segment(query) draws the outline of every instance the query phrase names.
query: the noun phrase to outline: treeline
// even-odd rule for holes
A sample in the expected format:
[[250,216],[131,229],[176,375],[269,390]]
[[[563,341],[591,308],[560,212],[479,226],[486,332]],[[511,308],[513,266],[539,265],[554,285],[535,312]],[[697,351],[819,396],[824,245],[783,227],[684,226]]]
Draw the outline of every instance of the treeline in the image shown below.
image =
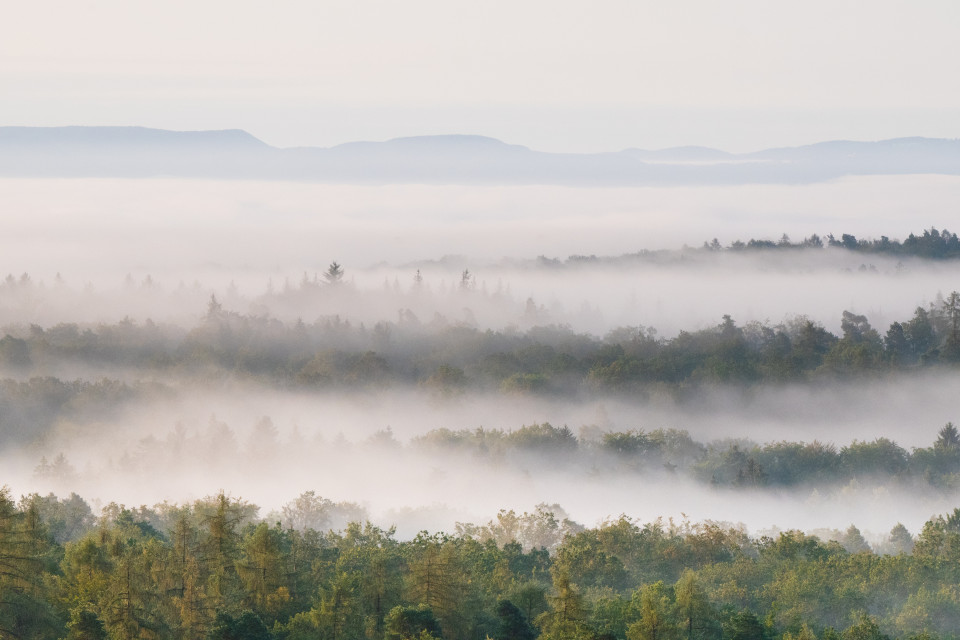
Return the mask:
[[752,538],[740,529],[717,523],[636,522],[625,517],[588,529],[557,517],[553,508],[541,504],[533,514],[504,511],[486,525],[459,524],[456,535],[423,532],[411,540],[397,540],[392,530],[353,523],[338,531],[305,527],[325,505],[315,494],[306,494],[266,520],[258,519],[256,506],[221,494],[189,505],[161,505],[128,509],[111,503],[96,518],[82,498],[30,495],[15,503],[4,489],[0,494],[0,631],[3,637],[45,639],[204,638],[214,640],[338,638],[361,639],[531,640],[782,639],[879,640],[883,638],[957,638],[960,625],[960,510],[929,520],[915,538],[900,524],[892,530],[882,553],[873,552],[853,526],[842,534],[842,545],[796,531]]
[[[29,444],[50,431],[51,427],[64,420],[86,423],[114,417],[117,412],[135,401],[154,400],[171,396],[174,390],[162,384],[153,382],[136,382],[130,383],[104,378],[95,381],[81,380],[66,381],[50,376],[38,376],[24,381],[11,378],[0,379],[0,448]],[[0,351],[3,343],[0,339]]]
[[735,487],[823,487],[856,479],[875,481],[894,481],[909,485],[921,484],[948,490],[960,488],[960,433],[951,422],[941,428],[933,445],[908,451],[887,438],[854,442],[840,448],[817,440],[809,443],[784,441],[760,444],[744,440],[723,440],[710,443],[697,442],[685,431],[673,429],[614,431],[601,432],[597,427],[583,429],[586,433],[577,438],[570,429],[542,423],[507,432],[496,430],[434,430],[412,440],[413,450],[470,454],[474,459],[521,465],[538,459],[555,463],[562,462],[567,470],[591,470],[593,474],[619,474],[624,472],[681,474],[712,486]]
[[733,251],[757,250],[806,249],[819,249],[826,246],[840,248],[856,252],[940,260],[960,258],[960,238],[946,229],[941,230],[931,227],[918,236],[912,233],[902,241],[882,236],[878,239],[857,239],[853,234],[842,234],[838,240],[832,233],[823,238],[814,234],[798,242],[792,242],[786,233],[777,241],[758,239],[751,239],[746,242],[738,240],[724,248],[716,239],[704,243],[703,248],[712,251],[728,250]]
[[288,388],[366,388],[415,384],[440,394],[456,394],[468,389],[524,393],[643,393],[655,388],[680,389],[701,384],[783,382],[873,375],[960,363],[960,293],[954,292],[924,308],[919,306],[912,317],[892,323],[882,335],[865,316],[843,311],[839,336],[803,316],[773,326],[755,322],[740,326],[728,315],[717,326],[662,339],[649,327],[624,327],[599,338],[554,325],[528,329],[483,330],[438,316],[424,323],[408,310],[401,310],[396,322],[378,322],[372,328],[333,316],[287,324],[266,315],[245,315],[225,310],[214,298],[204,320],[192,329],[127,320],[111,325],[82,326],[64,323],[51,327],[8,328],[0,343],[0,367],[22,378],[55,370],[57,366],[81,364],[93,367],[125,367],[141,376],[161,373],[210,378],[234,375]]
[[[261,417],[245,439],[240,439],[227,423],[212,417],[206,429],[189,432],[179,424],[165,436],[144,438],[110,462],[111,469],[132,478],[150,479],[165,474],[176,474],[200,468],[226,478],[240,465],[254,465],[270,476],[292,465],[328,464],[330,460],[350,456],[362,461],[388,454],[391,464],[418,468],[427,460],[462,460],[463,465],[480,473],[537,473],[562,466],[565,475],[641,484],[645,480],[683,479],[716,488],[829,490],[842,488],[854,482],[877,487],[899,487],[921,492],[935,489],[944,494],[960,489],[960,434],[951,422],[942,427],[932,445],[908,450],[888,438],[858,441],[839,447],[829,443],[780,441],[761,444],[742,439],[727,439],[710,442],[696,441],[686,430],[670,429],[611,431],[592,425],[581,427],[579,438],[569,427],[540,423],[509,430],[481,428],[453,430],[445,428],[431,430],[405,443],[397,441],[389,428],[377,432],[364,441],[352,443],[345,440],[304,439],[296,430],[284,439],[268,417]],[[42,457],[34,470],[35,477],[57,487],[73,487],[81,478],[67,455],[60,453],[50,458]],[[358,506],[344,511],[337,522],[367,517]],[[85,476],[109,472],[103,469],[88,468]]]

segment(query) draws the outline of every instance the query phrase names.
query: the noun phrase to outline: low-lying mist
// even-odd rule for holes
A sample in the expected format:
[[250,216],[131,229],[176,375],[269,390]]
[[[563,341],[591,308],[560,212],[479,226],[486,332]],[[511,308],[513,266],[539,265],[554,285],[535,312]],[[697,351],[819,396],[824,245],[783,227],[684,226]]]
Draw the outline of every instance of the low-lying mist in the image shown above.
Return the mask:
[[[710,481],[694,460],[624,458],[596,449],[608,434],[684,433],[705,452],[752,451],[783,441],[844,448],[886,437],[907,452],[932,446],[942,425],[957,419],[954,397],[957,383],[944,298],[959,287],[960,262],[854,252],[834,247],[780,250],[710,251],[702,243],[848,233],[899,238],[953,221],[960,183],[956,176],[878,176],[799,186],[640,188],[357,186],[195,180],[0,180],[4,225],[0,292],[0,464],[14,494],[76,492],[97,504],[187,502],[225,490],[271,512],[305,491],[361,505],[369,517],[408,536],[423,528],[452,530],[458,522],[486,522],[502,508],[530,511],[539,503],[560,504],[573,519],[589,525],[623,513],[646,521],[661,516],[746,523],[750,530],[857,526],[880,537],[899,521],[915,532],[931,515],[956,506],[956,483],[948,477],[935,486],[908,473],[816,476],[802,483]],[[437,433],[510,433],[543,423],[570,430],[578,453],[510,453],[428,446]],[[902,345],[885,333],[901,322]],[[800,354],[805,334],[821,341]]]
[[[958,494],[951,483],[933,488],[924,480],[872,473],[871,467],[849,476],[814,473],[802,482],[786,485],[711,479],[709,469],[694,466],[711,450],[728,451],[732,444],[749,453],[752,443],[823,443],[840,448],[885,437],[904,447],[931,447],[941,426],[955,414],[950,391],[959,382],[954,375],[935,379],[891,380],[877,384],[813,389],[801,386],[751,391],[717,389],[689,406],[662,399],[652,402],[606,399],[578,402],[550,399],[467,394],[454,398],[438,398],[418,389],[335,395],[271,392],[239,383],[229,390],[182,389],[152,401],[130,402],[110,416],[92,422],[61,421],[31,444],[2,454],[6,481],[16,493],[77,493],[100,505],[113,501],[129,505],[191,501],[224,490],[272,511],[309,489],[328,499],[360,503],[374,522],[399,525],[402,536],[424,529],[452,531],[456,522],[484,522],[500,509],[529,510],[538,503],[560,504],[574,520],[589,525],[623,514],[647,521],[662,516],[743,523],[753,532],[770,528],[857,527],[880,536],[900,521],[914,532],[933,514],[950,509]],[[660,430],[671,443],[663,458],[620,453],[603,444],[607,434],[652,434]],[[502,437],[545,422],[570,435],[563,441],[574,448],[517,445],[504,448]],[[462,443],[471,434],[486,433],[493,440],[473,447]]]
[[955,176],[879,176],[844,179],[813,185],[663,188],[481,187],[409,185],[356,186],[269,182],[166,179],[140,180],[78,179],[0,179],[5,227],[2,243],[7,269],[18,274],[25,271],[49,281],[58,272],[73,282],[115,283],[129,272],[139,281],[148,273],[163,283],[251,281],[260,288],[267,278],[321,271],[333,259],[355,270],[383,262],[396,265],[448,255],[462,255],[476,265],[530,256],[617,255],[643,250],[673,249],[717,238],[724,245],[751,237],[777,240],[785,233],[796,239],[812,233],[900,238],[929,226],[948,227],[956,218],[952,205],[960,195],[960,179]]
[[[724,246],[754,238],[778,241],[784,233],[797,241],[814,233],[899,238],[953,222],[952,204],[960,195],[960,179],[950,176],[878,176],[810,185],[673,188],[350,186],[206,180],[2,179],[5,232],[0,244],[4,259],[0,275],[11,274],[0,296],[0,325],[115,322],[125,317],[191,326],[203,315],[212,293],[230,310],[309,322],[328,314],[372,325],[408,309],[423,323],[436,318],[491,329],[559,324],[600,336],[618,326],[650,326],[665,336],[713,325],[726,313],[742,324],[752,321],[777,323],[800,313],[836,332],[843,309],[867,316],[876,327],[909,315],[916,306],[955,289],[960,265],[831,250],[715,254],[681,249],[717,239]],[[345,268],[345,285],[340,295],[303,295],[334,260]]]
[[149,274],[136,278],[129,274],[98,285],[61,273],[46,281],[27,272],[10,274],[0,285],[0,326],[114,323],[125,318],[191,327],[204,317],[212,294],[227,311],[275,318],[287,323],[335,316],[368,327],[405,318],[425,323],[444,323],[496,330],[557,325],[598,336],[622,326],[645,326],[666,337],[715,325],[723,315],[730,315],[739,323],[759,322],[776,324],[802,315],[836,333],[844,310],[867,316],[874,326],[884,327],[891,322],[909,317],[917,306],[925,306],[958,287],[960,264],[856,253],[838,248],[710,253],[701,249],[637,253],[623,256],[556,259],[516,259],[476,265],[463,256],[365,268],[344,267],[344,280],[337,289],[324,288],[326,265],[318,271],[243,277],[224,283],[221,279],[163,282]]

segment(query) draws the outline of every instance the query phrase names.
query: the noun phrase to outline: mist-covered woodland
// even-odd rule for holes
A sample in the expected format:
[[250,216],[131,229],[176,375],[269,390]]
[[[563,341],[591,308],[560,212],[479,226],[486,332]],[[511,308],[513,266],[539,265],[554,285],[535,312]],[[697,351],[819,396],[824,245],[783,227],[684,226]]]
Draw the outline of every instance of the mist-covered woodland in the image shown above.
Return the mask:
[[[774,187],[715,190],[558,190],[431,187],[256,187],[175,181],[6,181],[26,215],[3,240],[6,276],[0,289],[0,636],[22,638],[677,638],[955,638],[960,604],[955,575],[960,465],[955,392],[960,378],[960,240],[942,227],[870,226],[889,219],[900,192],[878,179],[780,189],[811,208],[845,190],[883,193],[871,218],[864,207],[838,220],[836,237],[813,215],[801,230],[782,210],[759,216]],[[685,206],[684,220],[708,221],[707,211],[745,211],[729,228],[701,223],[704,238],[646,225],[646,237],[623,221],[634,197],[652,207]],[[304,202],[319,194],[351,210],[324,228],[303,212]],[[952,191],[953,182],[926,176],[916,202]],[[407,223],[390,196],[422,198],[424,210]],[[61,189],[62,202],[40,189],[51,182]],[[551,223],[526,211],[553,208]],[[62,227],[47,230],[55,211]]]
[[960,82],[960,1],[657,2],[227,1],[4,2],[0,27],[0,640],[960,640]]
[[[513,297],[510,281],[482,287],[468,266],[446,264],[448,282],[437,283],[431,262],[376,286],[361,284],[335,260],[323,271],[244,295],[232,283],[223,290],[126,279],[121,289],[135,311],[193,305],[193,316],[37,324],[33,319],[96,306],[115,294],[10,274],[0,287],[6,324],[0,341],[2,440],[6,469],[20,469],[22,498],[3,493],[3,630],[15,637],[409,637],[480,638],[879,637],[879,633],[952,638],[960,613],[953,572],[957,513],[948,508],[960,489],[960,434],[950,421],[899,424],[909,444],[900,444],[883,423],[855,438],[812,436],[780,414],[818,398],[856,405],[825,412],[842,421],[879,388],[917,390],[955,384],[960,356],[960,293],[934,291],[907,316],[875,328],[867,316],[840,308],[839,333],[798,312],[775,322],[721,317],[712,325],[660,333],[652,326],[618,326],[600,334],[573,330],[560,309]],[[564,271],[709,260],[716,254],[756,254],[769,265],[786,250],[837,271],[836,256],[891,253],[901,261],[889,272],[865,264],[841,277],[897,279],[907,260],[952,259],[956,235],[931,229],[902,242],[809,237],[801,241],[707,243],[700,249],[511,263],[511,269]],[[714,518],[628,516],[632,503],[669,486],[683,503],[695,498],[722,505]],[[860,509],[910,503],[893,524],[867,518],[871,531],[825,516],[831,509],[857,520]],[[756,519],[735,505],[779,502],[814,526]],[[270,497],[265,511],[222,487],[287,486],[287,503]],[[383,507],[431,484],[447,485],[441,503]],[[128,508],[102,490],[120,482],[155,504]],[[553,487],[549,502],[494,504],[513,489],[525,499],[540,495],[534,477]],[[552,406],[568,421],[507,422],[514,416]],[[607,512],[584,510],[576,484],[586,485]],[[220,491],[191,497],[204,478],[220,482]],[[764,421],[777,416],[797,438],[786,438]],[[396,311],[373,323],[355,318],[386,307]],[[243,403],[258,395],[263,413],[244,414]],[[756,425],[739,429],[726,423],[736,412]],[[582,524],[563,508],[565,503],[598,523]],[[420,418],[416,428],[395,412],[405,410]],[[825,421],[809,410],[794,423]],[[487,486],[487,498],[472,497],[477,481]],[[303,311],[340,309],[304,320]],[[337,407],[318,422],[315,409]],[[324,487],[349,499],[321,497]],[[309,481],[323,484],[289,495]]]

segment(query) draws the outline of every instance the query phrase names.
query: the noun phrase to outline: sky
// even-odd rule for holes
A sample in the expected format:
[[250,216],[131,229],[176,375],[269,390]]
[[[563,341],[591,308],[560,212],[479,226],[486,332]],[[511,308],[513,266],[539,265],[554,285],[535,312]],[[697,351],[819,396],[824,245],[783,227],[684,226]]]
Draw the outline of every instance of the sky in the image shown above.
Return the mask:
[[903,136],[960,138],[960,4],[953,0],[784,0],[571,1],[331,0],[225,1],[40,0],[5,4],[0,32],[0,126],[133,125],[182,130],[240,128],[275,146],[329,146],[355,140],[383,140],[401,136],[458,133],[487,135],[546,151],[587,152],[697,144],[739,152],[832,139],[872,140]]

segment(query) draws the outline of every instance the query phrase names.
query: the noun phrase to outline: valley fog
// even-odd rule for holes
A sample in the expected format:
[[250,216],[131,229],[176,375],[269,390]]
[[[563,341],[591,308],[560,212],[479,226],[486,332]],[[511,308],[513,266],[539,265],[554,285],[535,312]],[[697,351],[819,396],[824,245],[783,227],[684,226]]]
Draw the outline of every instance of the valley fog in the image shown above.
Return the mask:
[[[888,437],[905,450],[930,446],[943,424],[957,419],[954,392],[960,382],[952,372],[880,374],[853,381],[661,388],[654,385],[640,393],[532,393],[521,387],[460,388],[450,397],[423,386],[432,368],[455,356],[443,350],[419,360],[418,349],[444,335],[457,346],[456,330],[514,340],[527,334],[570,345],[641,335],[660,339],[716,328],[726,314],[740,327],[798,326],[808,320],[839,336],[843,311],[865,316],[881,336],[893,321],[906,322],[918,307],[935,308],[960,282],[960,264],[823,248],[709,252],[703,242],[802,240],[811,234],[901,238],[952,221],[960,180],[951,176],[879,176],[808,185],[677,188],[354,186],[200,180],[2,179],[2,270],[11,275],[0,286],[0,326],[10,338],[35,343],[81,340],[106,326],[122,345],[124,326],[151,333],[173,353],[217,313],[287,333],[302,325],[346,326],[343,341],[323,345],[329,351],[370,348],[408,359],[421,383],[315,390],[270,380],[272,373],[112,360],[89,352],[34,353],[4,372],[13,390],[48,377],[70,384],[131,385],[128,399],[85,414],[72,405],[30,434],[16,432],[8,411],[2,448],[3,482],[17,494],[74,491],[97,503],[188,502],[223,490],[261,505],[263,516],[306,491],[362,505],[368,517],[410,535],[423,528],[452,530],[457,522],[484,522],[502,508],[531,511],[539,503],[560,504],[573,519],[590,525],[622,513],[649,521],[659,516],[744,523],[751,530],[857,526],[880,537],[899,521],[915,532],[926,519],[956,503],[953,488],[933,492],[898,480],[855,477],[788,488],[717,488],[688,474],[673,478],[662,463],[627,469],[603,456],[578,461],[547,455],[516,460],[432,450],[416,443],[436,430],[505,432],[543,423],[568,428],[586,450],[612,432],[671,430],[685,432],[706,449],[742,440],[759,446],[784,441],[844,446]],[[343,281],[331,288],[324,276],[334,261],[343,266]],[[61,471],[43,470],[62,453]]]
[[673,249],[717,239],[724,245],[751,237],[776,240],[786,232],[796,241],[813,233],[901,238],[929,227],[949,227],[956,217],[953,205],[960,197],[960,177],[910,175],[847,178],[809,185],[611,188],[395,185],[363,186],[273,182],[170,179],[0,179],[5,230],[3,245],[7,270],[51,279],[57,272],[74,281],[113,284],[130,272],[138,279],[149,273],[161,282],[194,281],[264,285],[265,276],[281,277],[322,270],[334,259],[354,270],[381,263],[399,265],[457,254],[478,265],[509,258],[565,258],[571,255],[618,255],[644,250]]
[[[498,331],[555,325],[599,337],[621,327],[645,327],[664,337],[713,326],[726,314],[742,325],[756,322],[775,325],[806,318],[837,332],[843,310],[866,316],[877,330],[908,318],[918,306],[927,308],[958,287],[960,264],[853,252],[833,248],[782,250],[711,251],[689,248],[617,255],[513,258],[485,262],[454,254],[400,264],[353,265],[334,257],[322,265],[312,256],[304,260],[312,269],[201,268],[193,275],[174,276],[160,268],[119,269],[109,277],[83,279],[84,261],[69,262],[51,275],[49,266],[21,271],[11,265],[6,281],[0,281],[0,326],[113,323],[125,318],[191,327],[204,316],[212,295],[229,312],[272,318],[288,323],[335,316],[367,327],[404,318],[427,324],[454,324]],[[335,291],[322,291],[325,271],[334,260],[344,268],[344,285]],[[112,248],[90,246],[91,260],[98,260]],[[172,258],[162,252],[157,255],[158,263]]]
[[[569,429],[586,453],[609,432],[685,431],[694,442],[723,449],[731,443],[824,442],[840,447],[886,437],[906,448],[931,446],[941,425],[956,415],[952,392],[960,381],[952,375],[946,379],[890,380],[874,384],[752,390],[716,389],[685,405],[664,397],[641,402],[618,398],[579,401],[471,394],[442,400],[414,388],[384,393],[297,394],[270,392],[238,382],[232,390],[199,390],[190,384],[157,402],[133,403],[109,418],[89,423],[63,421],[27,446],[3,451],[4,478],[16,494],[76,492],[101,505],[112,501],[133,506],[167,501],[185,503],[225,491],[261,506],[263,516],[278,509],[304,491],[362,505],[368,517],[385,526],[396,523],[404,537],[423,529],[452,531],[457,522],[486,522],[501,508],[527,512],[540,503],[559,504],[572,519],[590,526],[623,513],[646,522],[661,516],[742,523],[753,533],[773,528],[847,528],[851,523],[879,539],[899,522],[914,532],[933,514],[952,509],[957,493],[869,476],[830,482],[816,478],[803,487],[717,488],[683,470],[702,452],[675,453],[680,470],[671,472],[661,463],[639,461],[626,466],[623,459],[603,455],[544,452],[485,454],[483,450],[438,448],[430,444],[439,432],[510,432],[542,422]],[[66,469],[43,473],[40,460],[53,463],[62,453]]]
[[421,322],[442,321],[495,330],[559,324],[597,337],[619,327],[644,326],[664,336],[715,325],[724,314],[743,324],[754,322],[777,324],[803,316],[837,332],[843,310],[865,315],[877,329],[909,317],[917,306],[926,307],[960,283],[960,264],[932,264],[877,256],[847,255],[827,249],[784,256],[755,253],[740,255],[677,252],[662,256],[628,258],[615,265],[544,262],[474,264],[459,258],[394,267],[382,266],[366,269],[345,267],[350,287],[333,295],[315,295],[308,289],[319,282],[322,271],[264,278],[256,283],[201,281],[164,283],[149,274],[96,285],[66,278],[20,282],[22,273],[0,285],[6,291],[0,301],[0,323],[7,326],[36,324],[49,327],[60,323],[112,323],[125,318],[193,326],[204,314],[212,294],[231,312],[269,316],[288,322],[336,315],[346,320],[371,326],[383,321],[396,321],[401,311],[408,311]]

